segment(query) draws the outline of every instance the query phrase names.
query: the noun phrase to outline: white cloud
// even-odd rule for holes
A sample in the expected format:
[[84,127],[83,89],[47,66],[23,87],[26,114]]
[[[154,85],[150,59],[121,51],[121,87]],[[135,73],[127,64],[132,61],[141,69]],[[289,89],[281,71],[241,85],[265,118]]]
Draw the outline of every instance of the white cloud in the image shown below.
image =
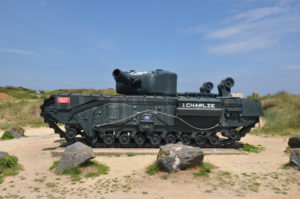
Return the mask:
[[232,54],[237,53],[245,52],[253,50],[268,48],[274,44],[274,41],[264,39],[260,38],[253,38],[251,39],[223,44],[215,46],[210,49],[209,48],[209,52],[220,55]]
[[207,41],[214,41],[214,45],[208,48],[209,53],[225,55],[255,50],[259,50],[270,48],[278,44],[280,45],[291,33],[300,33],[300,6],[294,1],[276,1],[276,3],[272,2],[268,3],[273,5],[258,7],[251,9],[245,10],[228,17],[224,20],[220,20],[217,24],[212,25],[211,27],[207,27],[207,31],[203,33],[194,28],[193,27],[184,29],[186,33],[202,33]]
[[30,51],[19,49],[8,49],[0,48],[0,52],[7,53],[19,54],[24,55],[29,55],[34,56],[39,54],[31,51]]
[[[282,13],[290,11],[289,10],[289,8],[284,6],[277,6],[273,7],[264,7],[252,9],[238,14],[232,17],[231,20],[239,20],[252,21],[267,17],[273,15],[274,15]],[[230,21],[230,20],[231,19],[227,20]]]

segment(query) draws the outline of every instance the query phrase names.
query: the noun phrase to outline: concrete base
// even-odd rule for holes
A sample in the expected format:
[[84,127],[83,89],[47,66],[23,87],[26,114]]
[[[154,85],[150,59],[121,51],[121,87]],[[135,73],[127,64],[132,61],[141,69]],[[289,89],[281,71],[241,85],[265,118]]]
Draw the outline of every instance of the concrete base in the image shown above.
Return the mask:
[[[157,155],[159,151],[159,148],[94,148],[93,150],[95,155],[98,156],[119,156],[124,155],[128,156],[133,155]],[[230,155],[247,154],[242,151],[237,149],[221,148],[204,148],[202,149],[205,155]],[[51,154],[54,156],[58,157],[62,156],[63,153],[65,148],[59,147],[51,150]]]

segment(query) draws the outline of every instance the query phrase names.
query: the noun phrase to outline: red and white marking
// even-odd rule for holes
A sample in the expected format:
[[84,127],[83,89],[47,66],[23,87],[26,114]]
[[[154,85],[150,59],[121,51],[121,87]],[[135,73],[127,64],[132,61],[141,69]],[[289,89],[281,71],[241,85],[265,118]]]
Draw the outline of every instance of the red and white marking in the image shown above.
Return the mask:
[[57,103],[68,103],[69,105],[70,101],[70,97],[57,97]]

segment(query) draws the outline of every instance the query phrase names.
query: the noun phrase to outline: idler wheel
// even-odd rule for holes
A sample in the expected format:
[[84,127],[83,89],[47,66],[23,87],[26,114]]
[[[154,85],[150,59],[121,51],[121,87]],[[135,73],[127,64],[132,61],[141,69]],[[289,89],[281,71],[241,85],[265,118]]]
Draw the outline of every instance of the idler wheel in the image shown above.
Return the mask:
[[76,129],[71,128],[67,130],[69,131],[66,132],[66,137],[65,137],[68,142],[74,140],[77,134],[77,133]]
[[155,146],[160,144],[161,140],[161,137],[157,134],[152,134],[150,137],[150,143]]
[[165,143],[168,144],[175,144],[176,142],[176,137],[174,135],[170,134],[171,135],[167,135],[164,140],[165,140]]
[[205,137],[202,135],[198,135],[195,137],[195,141],[196,145],[200,146],[200,147],[204,145],[206,141]]
[[219,137],[215,135],[214,135],[210,137],[209,136],[209,141],[212,146],[216,146],[219,145]]
[[228,138],[230,138],[232,140],[239,140],[240,138],[239,134],[235,129],[234,131],[233,129],[229,131]]
[[114,135],[110,134],[107,134],[103,136],[103,142],[107,145],[111,145],[115,142],[115,138]]
[[119,139],[118,139],[120,144],[123,145],[128,145],[130,142],[130,136],[126,135],[127,134],[123,134],[121,135],[120,135]]
[[189,134],[185,134],[183,135],[182,135],[180,139],[183,144],[189,145],[191,142],[191,136],[187,135]]
[[139,133],[139,134],[136,135],[134,139],[135,143],[139,146],[140,146],[144,145],[146,140],[145,136]]

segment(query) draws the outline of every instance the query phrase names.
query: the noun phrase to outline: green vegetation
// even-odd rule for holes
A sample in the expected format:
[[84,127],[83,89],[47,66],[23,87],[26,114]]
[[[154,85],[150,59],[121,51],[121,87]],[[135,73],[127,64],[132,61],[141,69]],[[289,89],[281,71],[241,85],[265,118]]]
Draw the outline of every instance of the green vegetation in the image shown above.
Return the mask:
[[169,173],[167,174],[166,174],[162,176],[160,177],[165,180],[169,179],[170,175]]
[[49,188],[53,188],[57,186],[57,184],[55,183],[46,183],[46,186]]
[[136,153],[130,152],[129,153],[128,151],[127,156],[130,157],[136,156]]
[[2,135],[0,139],[2,140],[6,140],[13,139],[14,138],[12,134],[6,131],[5,131],[3,135]]
[[6,86],[4,87],[0,87],[0,93],[4,93],[10,96],[15,99],[42,99],[50,96],[54,94],[63,93],[71,93],[90,94],[116,94],[115,90],[111,88],[105,89],[62,89],[47,91],[41,91],[37,92],[37,91],[26,88],[20,87]]
[[[93,161],[90,160],[76,168],[66,169],[60,172],[57,172],[57,174],[62,175],[68,175],[70,176],[72,181],[80,181],[82,176],[87,177],[85,178],[96,177],[102,175],[108,174],[109,168],[107,165],[103,164],[93,160]],[[54,161],[52,166],[48,169],[53,170],[58,166],[59,162],[60,161]],[[91,170],[93,171],[88,171]]]
[[5,176],[12,176],[17,175],[22,168],[20,164],[18,164],[18,158],[14,156],[6,156],[0,160],[0,185],[3,181]]
[[40,98],[36,93],[36,91],[29,89],[21,87],[5,86],[7,87],[0,87],[0,93],[4,93],[14,98],[15,99],[36,99]]
[[[79,93],[86,94],[84,93],[111,94],[116,94],[115,89],[104,89],[100,90],[92,89],[62,89],[50,91],[44,91],[37,93],[36,91],[21,87],[5,86],[7,87],[0,87],[0,129],[6,130],[12,127],[19,126],[28,126],[35,127],[46,126],[43,120],[40,116],[40,106],[43,102],[43,99],[48,97],[54,94],[61,93]],[[7,97],[1,98],[1,94],[9,95]]]
[[201,162],[199,166],[199,167],[198,171],[194,173],[194,176],[199,177],[208,177],[211,171],[215,168],[217,167],[215,166],[210,163],[206,162]]
[[49,169],[49,170],[53,170],[58,166],[59,162],[60,161],[54,161],[52,165]]
[[50,91],[45,91],[45,94],[47,97],[55,94],[62,93],[72,93],[89,94],[112,94],[112,95],[116,94],[116,91],[114,89],[110,88],[106,89],[62,89]]
[[100,163],[96,161],[89,161],[87,166],[93,166],[97,169],[96,170],[95,172],[89,172],[85,174],[85,177],[96,177],[100,175],[103,175],[108,174],[109,168],[107,165]]
[[241,150],[248,152],[251,152],[258,153],[264,150],[264,147],[260,145],[254,146],[255,145],[246,144],[248,143],[244,144],[243,143]]
[[0,128],[2,129],[6,129],[17,126],[26,126],[24,125],[35,127],[45,125],[42,118],[40,116],[40,105],[42,104],[42,100],[40,99],[26,99],[22,100],[16,99],[0,99]]
[[155,161],[154,163],[147,167],[146,172],[146,173],[150,175],[154,175],[159,172],[159,169]]
[[277,93],[273,95],[269,95],[258,97],[254,95],[248,98],[253,98],[259,100],[262,104],[263,109],[265,114],[264,118],[266,122],[263,128],[257,129],[251,132],[257,134],[283,135],[293,135],[300,134],[300,95],[295,95],[286,93],[282,91]]
[[297,170],[300,171],[300,167],[298,167],[294,165],[293,165],[289,162],[284,164],[280,167],[285,170],[292,168]]

